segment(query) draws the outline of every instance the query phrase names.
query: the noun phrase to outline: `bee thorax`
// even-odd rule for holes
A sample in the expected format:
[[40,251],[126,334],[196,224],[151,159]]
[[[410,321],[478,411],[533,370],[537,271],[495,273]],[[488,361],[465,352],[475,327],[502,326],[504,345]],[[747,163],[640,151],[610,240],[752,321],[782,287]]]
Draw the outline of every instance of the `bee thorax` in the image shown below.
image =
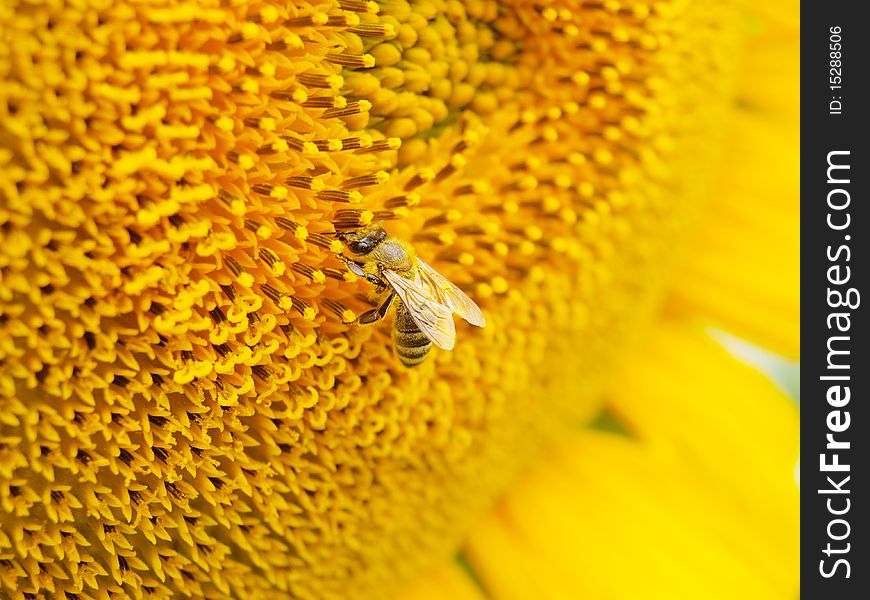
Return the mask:
[[387,239],[376,248],[371,258],[375,260],[386,269],[401,273],[411,270],[412,264],[412,257],[402,243],[391,239]]

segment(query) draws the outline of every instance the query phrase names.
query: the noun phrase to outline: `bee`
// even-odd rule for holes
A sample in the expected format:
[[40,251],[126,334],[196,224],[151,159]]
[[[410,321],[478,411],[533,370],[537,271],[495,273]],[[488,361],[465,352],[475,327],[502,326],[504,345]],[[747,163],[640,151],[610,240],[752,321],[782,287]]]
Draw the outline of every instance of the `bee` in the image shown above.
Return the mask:
[[409,367],[418,365],[425,359],[433,344],[448,351],[454,347],[456,334],[453,316],[454,312],[473,325],[484,328],[485,319],[479,307],[468,296],[429,265],[417,257],[415,251],[407,242],[389,236],[381,225],[370,225],[354,230],[335,232],[338,239],[342,241],[351,256],[339,255],[351,272],[375,285],[378,292],[391,291],[380,307],[363,313],[356,321],[361,324],[373,323],[383,319],[392,305],[396,305],[392,331],[394,350],[402,363]]

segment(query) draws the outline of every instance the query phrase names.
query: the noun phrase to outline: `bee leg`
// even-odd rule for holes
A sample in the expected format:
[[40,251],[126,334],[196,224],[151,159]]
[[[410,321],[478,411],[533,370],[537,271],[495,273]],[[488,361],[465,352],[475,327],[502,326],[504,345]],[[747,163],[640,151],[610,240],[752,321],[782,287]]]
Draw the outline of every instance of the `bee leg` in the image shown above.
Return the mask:
[[376,276],[365,272],[364,276],[367,281],[372,284],[376,286],[376,293],[380,294],[387,290],[387,284],[383,280]]
[[[378,293],[381,293],[386,290],[387,284],[384,280],[383,273],[386,267],[382,263],[378,262],[377,266],[380,277],[375,279],[378,279],[379,283],[375,283]],[[388,300],[390,301],[393,299],[391,298]]]
[[359,316],[357,320],[358,324],[368,324],[376,322],[383,319],[389,309],[396,294],[392,292],[389,296],[379,308],[367,311]]
[[362,265],[351,259],[347,257],[342,254],[337,254],[337,258],[344,262],[345,264],[351,272],[360,277],[366,277],[366,272],[362,269]]
[[387,284],[380,278],[363,270],[360,264],[340,254],[339,257],[347,266],[350,271],[357,276],[365,279],[370,283],[376,286],[378,293],[382,292],[387,288]]
[[378,312],[380,319],[384,318],[392,303],[397,293],[392,292],[378,310]]

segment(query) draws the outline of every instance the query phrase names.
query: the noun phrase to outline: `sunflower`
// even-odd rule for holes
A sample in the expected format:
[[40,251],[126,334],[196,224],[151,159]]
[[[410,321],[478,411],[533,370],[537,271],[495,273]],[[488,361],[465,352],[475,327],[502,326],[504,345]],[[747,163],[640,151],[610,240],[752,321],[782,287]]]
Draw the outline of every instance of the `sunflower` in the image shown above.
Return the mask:
[[[530,587],[529,597],[573,597],[565,582],[589,584],[592,595],[632,597],[605,584],[641,554],[599,518],[618,501],[627,523],[663,526],[665,516],[698,516],[698,506],[746,510],[745,531],[773,514],[790,552],[790,512],[757,510],[756,495],[725,458],[746,457],[744,421],[732,418],[733,438],[718,417],[736,404],[702,374],[726,356],[693,332],[706,321],[793,357],[797,352],[791,245],[792,199],[756,171],[716,181],[719,164],[753,162],[745,153],[792,123],[765,118],[782,98],[739,87],[736,77],[769,62],[736,60],[747,39],[771,21],[730,2],[540,2],[363,0],[155,2],[16,2],[0,7],[0,591],[10,597],[145,598],[382,598],[465,543],[466,572],[445,565],[434,575],[441,586],[482,593],[463,573],[473,571],[490,594]],[[354,319],[372,306],[371,285],[347,272],[332,232],[379,222],[475,299],[487,315],[485,330],[458,325],[457,347],[408,370],[394,356],[388,325],[359,326]],[[696,530],[687,519],[678,539],[705,548],[736,583],[761,552],[731,529]],[[774,452],[752,472],[759,482],[778,470],[793,450],[793,414],[783,407],[762,413],[781,425]],[[468,537],[478,519],[524,471],[567,434],[567,445]],[[714,375],[747,380],[746,411],[783,399],[733,364]],[[545,501],[550,508],[524,531],[548,550],[528,563],[514,524]],[[671,375],[680,360],[707,395],[688,403]],[[795,507],[792,491],[774,476],[775,506]],[[670,322],[651,343],[642,339],[663,306]],[[762,261],[735,231],[760,244],[784,238]],[[795,581],[785,567],[763,585],[786,591]],[[791,174],[793,139],[781,139],[782,174]],[[607,387],[627,360],[634,385]],[[617,559],[594,561],[593,534]],[[604,421],[617,423],[624,436],[583,427]],[[681,501],[673,506],[654,493],[658,482]],[[773,193],[762,211],[747,206],[768,188]],[[780,46],[763,41],[752,52],[773,55]],[[781,70],[763,74],[778,94]],[[730,495],[714,495],[706,483],[721,481]],[[737,133],[734,149],[721,145],[730,127]],[[577,544],[549,546],[549,533]],[[573,575],[571,555],[589,565]]]

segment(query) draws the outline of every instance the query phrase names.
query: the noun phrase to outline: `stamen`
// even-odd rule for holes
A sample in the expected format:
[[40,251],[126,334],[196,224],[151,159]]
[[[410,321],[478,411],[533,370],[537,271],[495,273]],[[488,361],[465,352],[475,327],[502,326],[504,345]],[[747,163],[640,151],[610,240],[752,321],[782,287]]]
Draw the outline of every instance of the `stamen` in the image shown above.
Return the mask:
[[462,185],[454,189],[453,194],[459,196],[473,194],[482,194],[487,192],[487,186],[484,182],[475,181],[471,183]]
[[330,16],[326,24],[326,27],[335,27],[346,28],[350,26],[359,24],[360,18],[356,14],[350,13],[352,14],[345,14]]
[[317,147],[313,143],[288,135],[286,135],[281,138],[287,142],[288,146],[292,149],[303,154],[316,154],[318,151]]
[[373,143],[371,136],[367,134],[359,134],[361,136],[342,139],[342,148],[345,150],[353,150],[369,148]]
[[237,260],[231,256],[226,256],[224,260],[231,272],[237,277],[241,275],[244,271],[243,267],[239,264]]
[[404,189],[406,191],[410,191],[432,180],[435,176],[433,171],[429,169],[422,169],[417,173],[405,184]]
[[390,39],[396,36],[396,32],[394,26],[388,23],[384,24],[363,24],[361,23],[348,28],[348,32],[366,38],[379,38]]
[[291,88],[284,90],[278,90],[270,92],[270,97],[277,100],[290,101],[300,105],[308,99],[308,93],[300,88]]
[[323,58],[328,62],[351,68],[371,68],[375,66],[375,58],[369,54],[333,53],[335,54],[328,54]]
[[268,381],[272,374],[270,370],[266,367],[261,365],[252,365],[251,368],[252,373],[259,378],[264,381]]
[[339,90],[343,85],[343,78],[337,75],[329,75],[317,73],[303,73],[296,76],[296,80],[303,85],[310,88],[318,88]]
[[316,246],[320,247],[334,253],[340,253],[342,249],[342,243],[335,238],[316,233],[310,233],[308,237],[308,241]]
[[316,283],[323,283],[325,280],[325,274],[321,271],[303,263],[298,263],[298,262],[291,265],[292,270],[310,279]]
[[345,269],[341,270],[330,267],[324,267],[321,269],[327,278],[333,279],[344,282],[349,281],[353,276]]
[[373,222],[393,220],[400,218],[400,216],[397,212],[389,210],[382,210],[380,211],[375,211],[373,215]]
[[319,152],[338,152],[344,149],[343,148],[342,141],[338,139],[331,139],[327,140],[315,140],[313,143]]
[[294,296],[291,300],[293,309],[297,311],[306,320],[313,321],[317,313],[316,309],[310,305],[307,301]]
[[267,184],[256,184],[250,187],[253,192],[254,192],[264,196],[271,196],[274,189],[274,186]]
[[304,46],[303,40],[295,34],[291,34],[282,39],[266,44],[266,50],[274,52],[283,52],[289,49],[298,49]]
[[301,105],[305,107],[318,108],[345,108],[347,105],[347,100],[341,96],[317,96],[319,97],[310,98]]
[[260,259],[264,261],[270,268],[274,268],[275,265],[281,262],[279,258],[273,251],[268,248],[260,248],[258,251],[258,255]]
[[463,167],[464,167],[467,161],[463,156],[457,154],[452,157],[450,163],[441,169],[436,175],[434,179],[436,183],[444,179]]
[[379,7],[374,1],[368,0],[339,0],[338,3],[341,9],[357,13],[377,14],[379,11]]
[[474,256],[468,252],[459,252],[454,250],[450,250],[438,254],[438,259],[444,261],[451,262],[465,266],[470,266],[474,264]]
[[298,188],[317,191],[322,190],[325,185],[322,180],[306,176],[296,176],[292,177],[289,177],[284,181],[288,186]]
[[421,199],[419,194],[413,192],[411,193],[391,198],[384,202],[384,207],[389,209],[402,208],[410,208],[419,205]]
[[276,217],[275,222],[278,226],[291,232],[296,232],[301,226],[299,224],[284,217]]
[[424,222],[423,229],[452,222],[458,221],[461,217],[461,213],[453,208],[448,210],[428,219]]
[[335,190],[325,190],[317,193],[317,198],[329,202],[348,203],[358,203],[361,199],[361,195],[357,191]]
[[369,152],[390,151],[397,150],[401,145],[401,138],[392,137],[373,142],[368,148],[362,148],[356,151],[356,154],[361,154]]
[[340,318],[343,323],[351,323],[357,320],[357,315],[352,311],[339,302],[328,298],[321,299],[321,305]]
[[337,210],[333,220],[333,224],[336,229],[352,229],[366,226],[372,223],[373,213],[368,210],[346,209]]
[[379,171],[375,173],[346,179],[342,184],[342,189],[348,189],[357,188],[374,185],[381,185],[389,181],[389,174],[385,171]]
[[260,287],[261,291],[268,297],[278,306],[283,295],[282,293],[272,286],[268,284],[261,284]]
[[311,15],[304,16],[287,19],[284,24],[289,27],[302,27],[323,26],[328,22],[329,18],[328,14],[318,12]]
[[232,284],[226,285],[221,284],[220,286],[222,290],[223,290],[225,294],[231,301],[235,300],[237,294]]
[[276,125],[274,119],[270,117],[253,117],[244,119],[244,124],[249,127],[266,131],[274,131]]
[[372,106],[370,102],[365,100],[358,100],[360,101],[349,102],[345,108],[339,108],[327,109],[321,114],[321,118],[326,119],[331,118],[344,117],[362,113],[369,112]]

